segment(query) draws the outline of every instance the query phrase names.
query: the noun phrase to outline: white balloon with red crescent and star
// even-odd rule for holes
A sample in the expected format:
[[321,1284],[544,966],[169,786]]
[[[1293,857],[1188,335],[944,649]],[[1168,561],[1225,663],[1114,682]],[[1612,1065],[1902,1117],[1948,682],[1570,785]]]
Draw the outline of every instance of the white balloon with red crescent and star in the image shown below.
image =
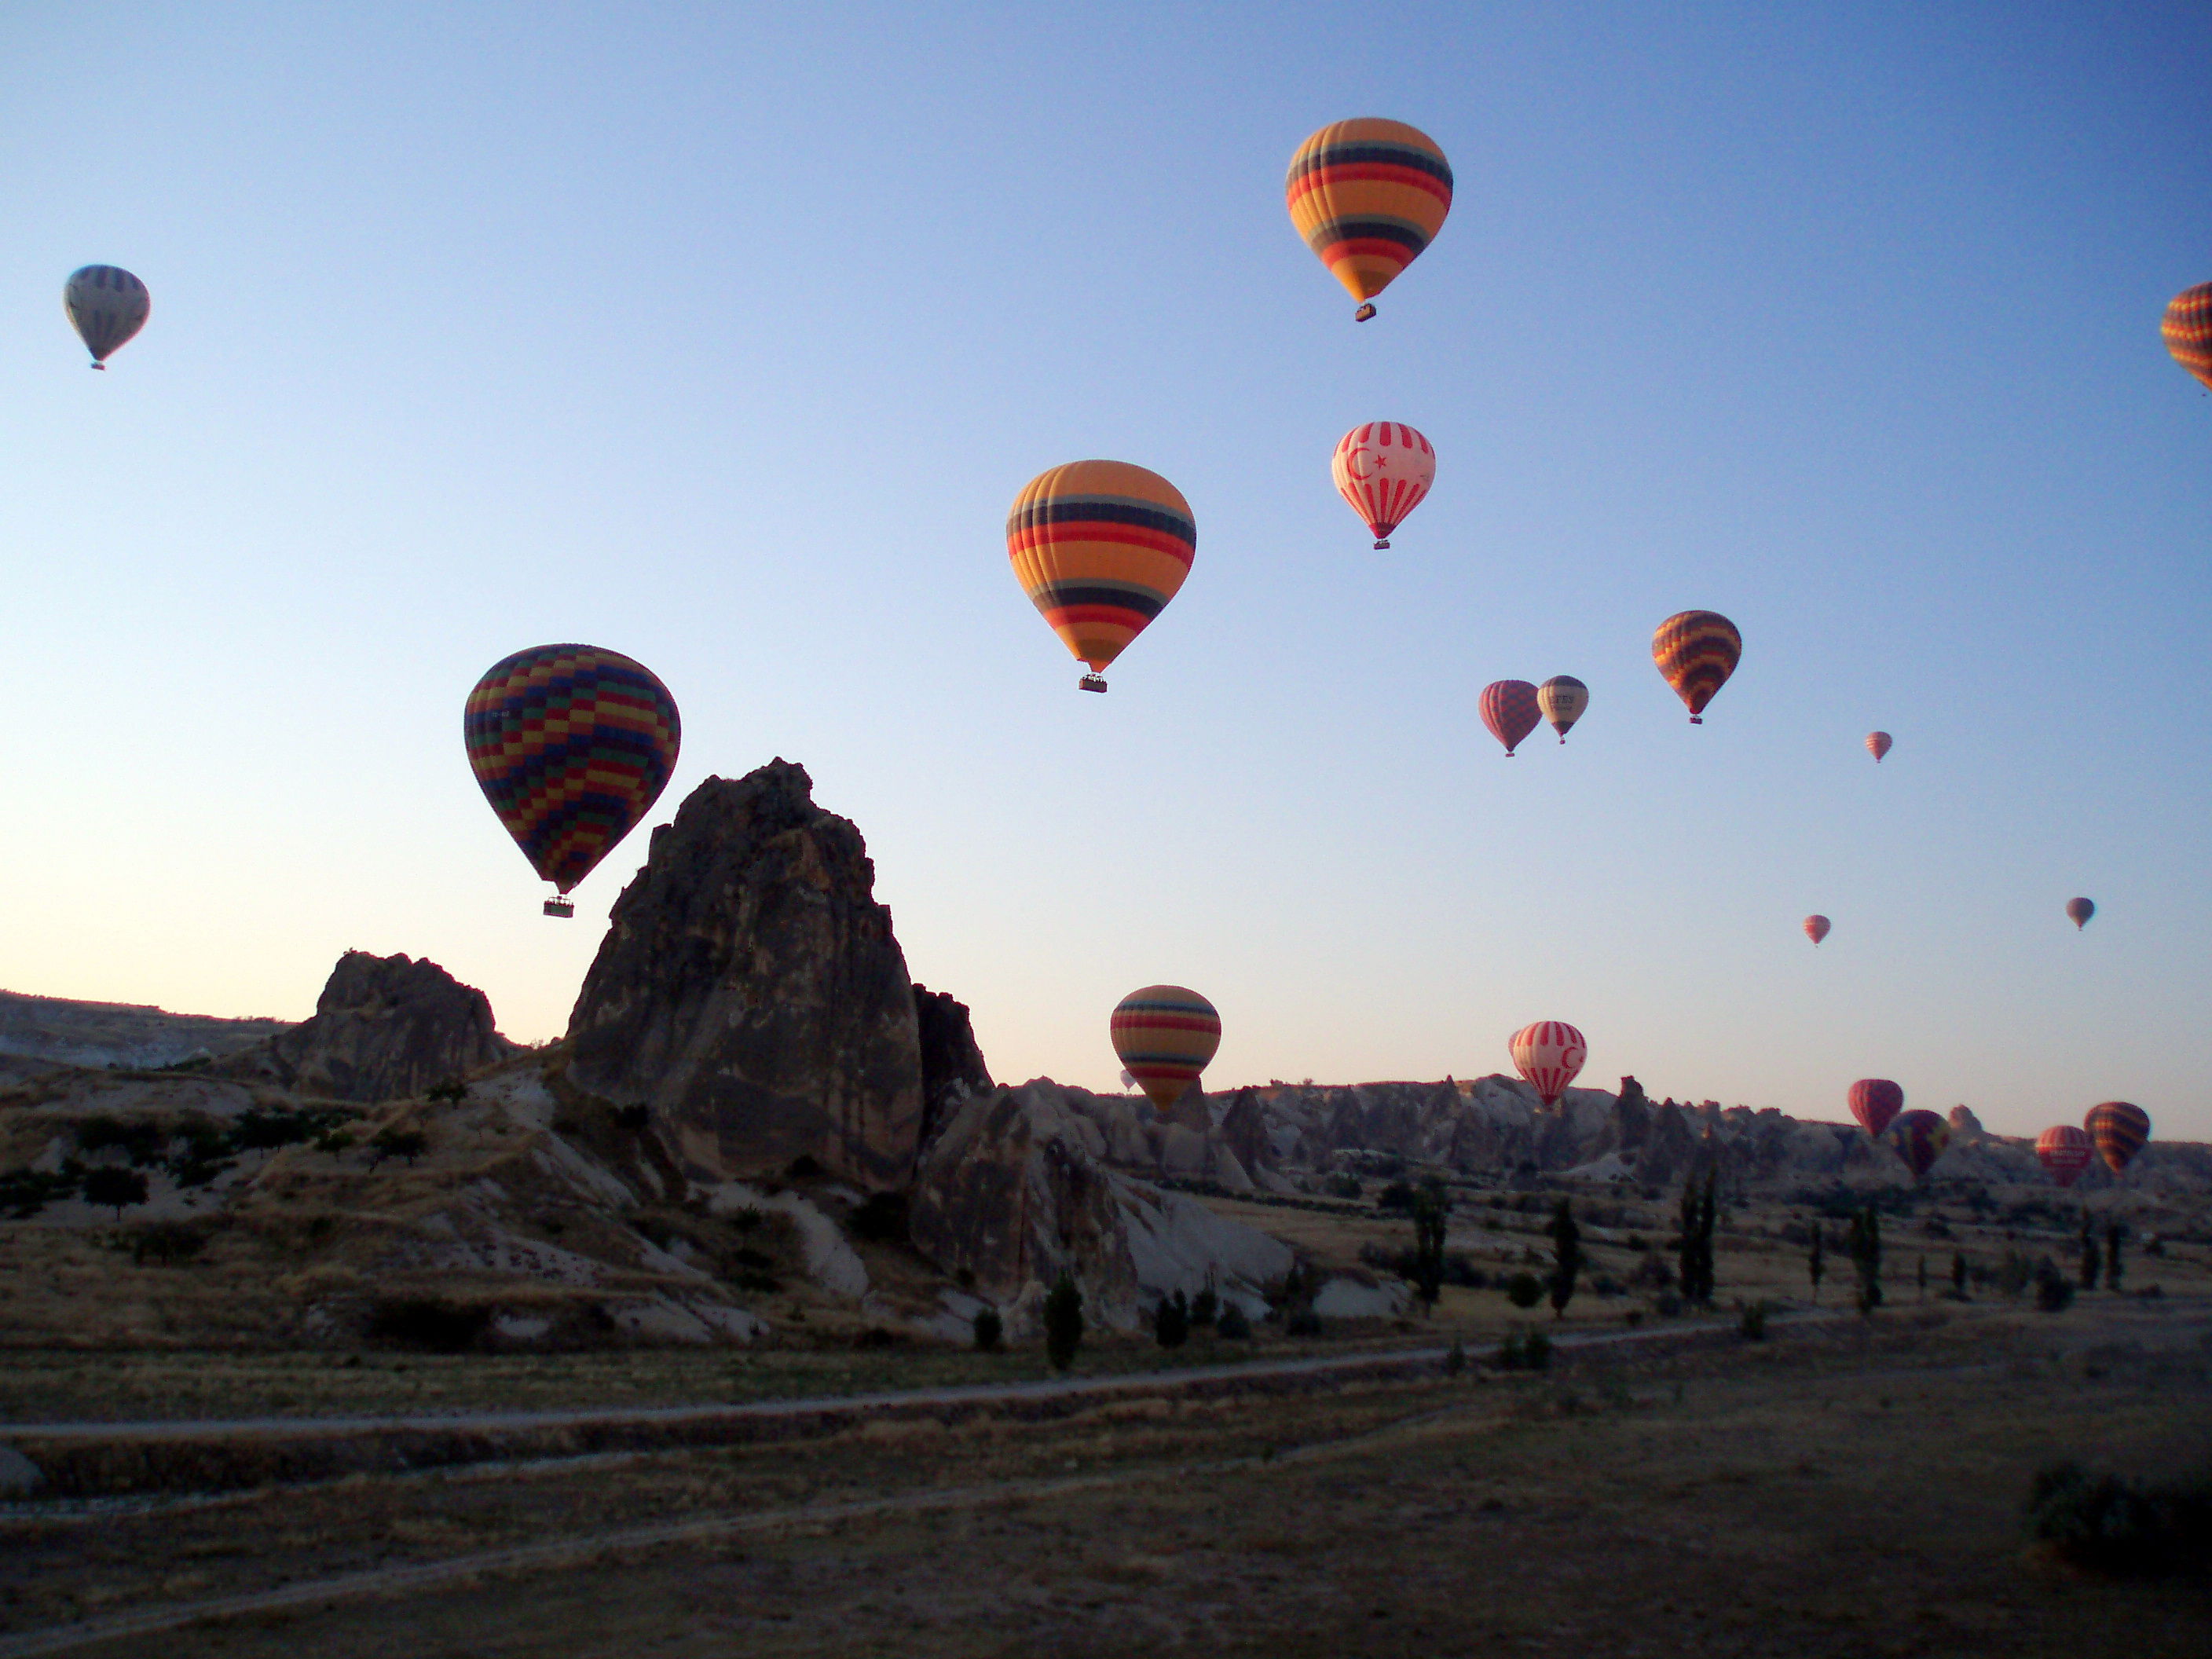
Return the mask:
[[1429,493],[1435,477],[1435,453],[1428,441],[1419,431],[1401,422],[1376,422],[1357,427],[1342,437],[1333,457],[1332,471],[1336,488],[1369,528],[1377,550],[1389,548],[1389,536]]

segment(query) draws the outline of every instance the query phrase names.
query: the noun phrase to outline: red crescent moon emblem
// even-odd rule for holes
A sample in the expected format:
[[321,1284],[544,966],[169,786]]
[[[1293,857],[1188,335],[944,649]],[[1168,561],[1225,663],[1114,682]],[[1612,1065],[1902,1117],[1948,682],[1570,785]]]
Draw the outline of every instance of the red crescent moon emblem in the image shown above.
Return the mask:
[[1382,458],[1373,456],[1372,452],[1358,447],[1352,452],[1346,463],[1346,471],[1348,476],[1356,481],[1364,483],[1373,475],[1370,472],[1363,472],[1358,470],[1358,464],[1362,459],[1374,459],[1377,471],[1384,463]]

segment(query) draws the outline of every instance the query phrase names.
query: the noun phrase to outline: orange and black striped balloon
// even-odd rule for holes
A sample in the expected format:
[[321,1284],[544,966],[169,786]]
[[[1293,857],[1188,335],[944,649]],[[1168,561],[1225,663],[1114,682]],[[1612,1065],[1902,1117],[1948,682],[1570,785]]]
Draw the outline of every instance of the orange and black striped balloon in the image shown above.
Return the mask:
[[1097,674],[1103,672],[1181,589],[1194,559],[1195,523],[1189,504],[1171,483],[1143,467],[1117,461],[1086,460],[1054,467],[1033,478],[1017,496],[1006,523],[1007,545],[1012,568],[1026,594],[1073,653]]
[[1333,123],[1310,136],[1291,157],[1285,182],[1286,203],[1295,227],[1318,258],[1361,305],[1360,319],[1374,314],[1369,301],[1391,283],[1434,239],[1449,213],[1453,194],[1452,171],[1440,147],[1419,130],[1402,123],[1379,118]]
[[1734,672],[1741,654],[1741,636],[1728,618],[1711,611],[1695,610],[1677,613],[1661,624],[1653,637],[1652,652],[1656,666],[1690,711],[1691,723],[1702,723],[1702,712]]
[[2209,388],[2212,388],[2212,283],[2204,283],[2185,290],[2170,301],[2161,322],[2161,335],[2174,360]]
[[2148,1115],[2138,1107],[2125,1102],[2106,1102],[2092,1108],[2085,1116],[2084,1127],[2106,1164],[2116,1174],[2123,1172],[2150,1136],[2152,1126]]

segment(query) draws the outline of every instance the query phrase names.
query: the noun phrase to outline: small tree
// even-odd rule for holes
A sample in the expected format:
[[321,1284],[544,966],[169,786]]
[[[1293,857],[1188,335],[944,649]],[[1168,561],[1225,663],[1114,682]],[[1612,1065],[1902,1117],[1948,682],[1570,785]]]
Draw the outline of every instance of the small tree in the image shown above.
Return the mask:
[[2085,1206],[2082,1211],[2079,1238],[2080,1250],[2079,1286],[2085,1291],[2096,1289],[2100,1275],[2102,1261],[2091,1214]]
[[1968,1267],[1962,1252],[1954,1252],[1951,1270],[1951,1281],[1954,1295],[1962,1300],[1966,1298],[1968,1276]]
[[1917,1299],[1923,1303],[1927,1300],[1928,1273],[1925,1253],[1917,1255],[1916,1274]]
[[1685,1301],[1696,1302],[1696,1287],[1698,1284],[1698,1203],[1695,1182],[1686,1179],[1680,1199],[1678,1215],[1678,1234],[1675,1243],[1680,1289]]
[[1163,1297],[1156,1308],[1154,1324],[1156,1340],[1163,1350],[1171,1350],[1182,1346],[1188,1339],[1190,1325],[1187,1299],[1180,1289],[1170,1297]]
[[387,1127],[378,1132],[369,1141],[373,1163],[381,1163],[386,1158],[402,1158],[411,1169],[416,1159],[428,1150],[428,1134],[418,1129],[404,1129]]
[[466,1099],[469,1092],[466,1085],[457,1078],[450,1078],[430,1086],[424,1093],[424,1097],[430,1102],[457,1104]]
[[1517,1307],[1524,1310],[1534,1307],[1544,1297],[1544,1285],[1536,1275],[1525,1270],[1516,1273],[1504,1281],[1504,1288],[1508,1297]]
[[1219,1297],[1210,1281],[1191,1301],[1189,1311],[1189,1322],[1194,1328],[1206,1328],[1215,1326],[1220,1310]]
[[1823,1232],[1816,1221],[1813,1229],[1808,1255],[1808,1268],[1814,1304],[1818,1304],[1820,1285],[1825,1272]]
[[83,1178],[82,1192],[86,1203],[114,1209],[118,1223],[125,1207],[145,1204],[149,1193],[146,1176],[136,1170],[104,1166],[91,1170]]
[[1003,1319],[996,1309],[987,1305],[978,1310],[973,1319],[973,1337],[975,1350],[982,1352],[994,1352],[999,1351],[1003,1335]]
[[1881,1304],[1880,1224],[1878,1210],[1871,1203],[1853,1213],[1849,1238],[1849,1249],[1858,1279],[1857,1306],[1863,1316],[1869,1316]]
[[1046,1298],[1042,1310],[1048,1358],[1055,1370],[1066,1370],[1073,1363],[1085,1328],[1081,1294],[1069,1273],[1063,1268]]
[[1431,1179],[1414,1195],[1410,1208],[1416,1234],[1413,1267],[1416,1293],[1427,1309],[1432,1310],[1440,1295],[1450,1203],[1449,1194],[1441,1182]]
[[2122,1243],[2124,1233],[2124,1224],[2116,1219],[2108,1224],[2106,1237],[2105,1284],[2107,1290],[2116,1292],[2121,1291],[2124,1271],[2122,1257]]
[[1554,1246],[1554,1268],[1550,1283],[1550,1297],[1556,1319],[1563,1318],[1565,1309],[1574,1295],[1577,1279],[1585,1256],[1579,1243],[1580,1230],[1572,1215],[1570,1198],[1562,1195],[1557,1201],[1553,1218],[1547,1228]]

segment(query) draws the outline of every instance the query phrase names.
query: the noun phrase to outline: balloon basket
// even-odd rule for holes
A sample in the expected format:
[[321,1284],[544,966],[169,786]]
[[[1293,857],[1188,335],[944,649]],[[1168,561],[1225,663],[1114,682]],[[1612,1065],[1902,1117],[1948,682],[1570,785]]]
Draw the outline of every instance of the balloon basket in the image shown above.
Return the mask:
[[1361,304],[1354,313],[1355,322],[1363,322],[1373,319],[1376,313],[1376,308],[1371,302]]
[[90,368],[95,371],[104,372],[106,367],[103,362],[94,362],[89,365]]
[[547,917],[572,918],[574,912],[574,902],[564,897],[554,897],[544,900],[542,911]]
[[1102,675],[1093,672],[1085,674],[1079,680],[1079,690],[1103,694],[1108,690],[1108,684]]
[[1387,550],[1391,547],[1389,539],[1377,539],[1373,544],[1374,550]]
[[1689,718],[1690,724],[1699,725],[1703,724],[1701,715],[1692,714]]

